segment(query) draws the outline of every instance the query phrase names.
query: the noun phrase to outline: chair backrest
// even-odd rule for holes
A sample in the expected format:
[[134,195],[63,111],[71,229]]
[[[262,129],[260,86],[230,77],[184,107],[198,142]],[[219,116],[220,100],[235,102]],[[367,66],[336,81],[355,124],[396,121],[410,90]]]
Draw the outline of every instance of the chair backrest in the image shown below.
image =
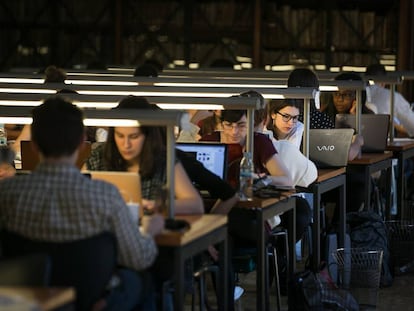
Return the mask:
[[[30,171],[35,169],[40,160],[38,152],[35,149],[32,144],[32,141],[21,141],[21,160],[22,170]],[[88,141],[84,141],[82,148],[80,149],[76,163],[76,166],[80,169],[82,168],[85,162],[89,157],[91,153],[91,143]]]
[[51,260],[47,254],[41,253],[35,253],[11,258],[7,258],[0,260],[0,286],[48,286],[50,282]]
[[1,235],[2,249],[4,257],[16,256],[40,252],[47,253],[50,257],[52,261],[52,265],[50,281],[50,286],[73,286],[76,290],[76,310],[90,310],[92,306],[104,293],[107,285],[116,267],[116,240],[112,233],[106,232],[84,239],[68,242],[47,242],[31,240],[13,232],[2,231]]

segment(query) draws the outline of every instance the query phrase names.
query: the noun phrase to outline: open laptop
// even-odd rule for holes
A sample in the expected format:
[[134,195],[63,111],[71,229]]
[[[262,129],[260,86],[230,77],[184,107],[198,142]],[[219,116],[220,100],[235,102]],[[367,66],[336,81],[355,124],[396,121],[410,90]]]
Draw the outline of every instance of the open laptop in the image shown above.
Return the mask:
[[176,143],[176,148],[179,149],[193,157],[203,164],[205,168],[206,168],[219,177],[224,180],[226,180],[227,168],[227,153],[228,147],[226,144],[216,143]]
[[139,208],[141,205],[142,194],[141,191],[141,182],[140,175],[137,173],[128,172],[108,171],[83,171],[83,173],[89,175],[91,179],[98,180],[102,180],[111,183],[117,187],[120,193],[124,199],[129,208],[133,218],[135,222],[138,222],[143,212],[141,208]]
[[318,168],[343,167],[347,165],[349,151],[354,131],[353,129],[309,129],[309,157],[311,161],[313,161]]
[[[37,165],[40,161],[38,152],[37,152],[32,144],[32,141],[21,141],[21,169],[29,171],[34,170]],[[90,155],[91,151],[91,144],[89,141],[85,141],[82,148],[79,153],[78,158],[76,162],[76,166],[81,169],[87,159]]]
[[[386,114],[361,114],[360,133],[363,137],[364,141],[364,144],[361,149],[364,153],[380,153],[384,152],[387,146],[387,142],[390,116]],[[351,128],[355,129],[355,120],[356,116],[349,114],[337,114],[335,121],[335,128]]]

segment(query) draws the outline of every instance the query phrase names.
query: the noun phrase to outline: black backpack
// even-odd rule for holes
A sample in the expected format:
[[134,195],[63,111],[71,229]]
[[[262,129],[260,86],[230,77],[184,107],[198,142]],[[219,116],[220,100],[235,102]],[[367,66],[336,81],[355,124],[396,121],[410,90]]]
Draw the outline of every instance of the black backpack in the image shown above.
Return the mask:
[[347,223],[350,230],[351,248],[362,248],[383,249],[383,258],[381,276],[380,287],[386,287],[392,285],[393,278],[390,266],[390,254],[388,236],[387,228],[385,223],[377,213],[370,211],[363,211],[359,212],[351,212],[347,214]]

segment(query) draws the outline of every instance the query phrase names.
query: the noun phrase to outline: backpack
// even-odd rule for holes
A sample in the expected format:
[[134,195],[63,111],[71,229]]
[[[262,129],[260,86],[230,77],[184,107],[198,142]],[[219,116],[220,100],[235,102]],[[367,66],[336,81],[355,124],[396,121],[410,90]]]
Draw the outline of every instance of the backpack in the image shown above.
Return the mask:
[[350,230],[351,248],[362,248],[383,249],[383,258],[381,270],[381,274],[380,287],[386,287],[392,285],[393,278],[390,266],[390,254],[387,228],[385,223],[377,213],[370,211],[363,211],[359,212],[351,212],[347,214],[347,223]]

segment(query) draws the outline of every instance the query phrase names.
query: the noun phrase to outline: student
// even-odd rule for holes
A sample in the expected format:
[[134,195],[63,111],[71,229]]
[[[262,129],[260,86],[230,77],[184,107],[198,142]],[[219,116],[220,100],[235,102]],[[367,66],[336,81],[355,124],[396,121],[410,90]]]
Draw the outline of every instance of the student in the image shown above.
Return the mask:
[[[289,75],[287,83],[289,87],[312,87],[319,90],[319,82],[318,78],[314,72],[306,68],[297,68],[292,71]],[[310,121],[309,128],[316,128],[325,129],[334,128],[334,123],[328,115],[323,112],[319,111],[319,93],[314,100],[312,98],[310,101]],[[299,121],[303,122],[303,105],[300,111]],[[303,103],[303,100],[300,101]]]
[[[111,292],[100,304],[108,310],[130,310],[136,307],[147,310],[154,310],[155,304],[154,293],[148,291],[151,287],[149,283],[143,283],[145,270],[153,263],[157,255],[157,248],[153,237],[162,230],[164,223],[162,215],[144,216],[142,220],[142,234],[131,218],[129,210],[116,187],[106,182],[92,180],[82,174],[75,166],[76,158],[85,138],[82,112],[68,101],[58,96],[46,99],[43,104],[33,109],[33,121],[31,128],[33,142],[39,152],[41,161],[32,174],[5,179],[0,182],[0,226],[5,229],[36,240],[51,242],[73,241],[85,238],[107,231],[114,233],[117,243],[118,265],[124,267],[118,270],[123,286],[113,288]],[[143,291],[136,291],[140,287]]]
[[[217,131],[209,135],[206,135],[201,138],[201,141],[220,141],[218,142],[229,144],[229,161],[228,182],[236,189],[238,189],[239,169],[238,164],[242,157],[246,142],[247,132],[247,110],[223,110],[221,116],[223,131],[219,132]],[[255,132],[254,137],[253,158],[255,173],[261,175],[268,175],[273,185],[293,186],[290,175],[285,166],[280,159],[277,152],[269,138],[264,134]]]
[[299,149],[301,144],[304,127],[303,124],[299,120],[300,114],[300,110],[303,104],[301,100],[295,100],[275,100],[269,103],[269,115],[270,117],[265,127],[272,132],[272,137],[276,140],[286,140],[290,142],[294,145]]
[[[399,92],[395,92],[394,103],[394,119],[397,130],[409,137],[414,137],[414,112],[411,108],[410,104]],[[378,114],[390,114],[391,91],[385,87],[385,83],[376,83],[367,85],[367,101],[375,106]],[[386,76],[387,73],[384,66],[380,64],[372,64],[367,67],[365,74],[367,76]]]
[[[299,147],[302,136],[298,137],[298,136],[295,126],[298,122],[300,102],[299,104],[298,100],[290,99],[286,100],[280,100],[271,102],[268,109],[271,121],[268,124],[267,128],[271,128],[270,132],[272,141],[276,148],[279,152],[280,156],[287,167],[292,177],[293,182],[295,186],[307,187],[317,179],[317,170],[315,164],[307,158],[300,152]],[[260,125],[263,126],[265,120],[263,120]]]
[[15,154],[13,150],[7,146],[0,146],[0,180],[10,177],[14,176],[16,173],[15,165],[14,164]]
[[[330,116],[332,120],[335,120],[335,116],[339,113],[344,114],[356,114],[356,90],[348,89],[342,89],[336,92],[330,92],[331,95],[330,100],[328,99],[327,106],[325,112]],[[358,74],[354,73],[342,73],[335,77],[335,81],[362,81],[362,78]],[[366,102],[366,91],[362,91],[361,96],[361,112],[365,114],[373,114],[372,106],[369,107]]]
[[[142,126],[140,127],[115,127],[109,128],[107,141],[101,145],[92,150],[90,158],[86,161],[86,169],[91,170],[126,171],[139,173],[141,177],[142,194],[143,200],[142,199],[143,208],[149,211],[158,208],[156,205],[160,194],[160,189],[166,184],[166,162],[165,127],[149,126]],[[175,208],[175,214],[201,214],[204,212],[202,199],[192,184],[180,162],[176,162],[174,175],[175,177],[175,195],[176,197]],[[122,100],[115,109],[145,109],[156,110],[157,106],[149,104],[144,97],[128,96]]]

